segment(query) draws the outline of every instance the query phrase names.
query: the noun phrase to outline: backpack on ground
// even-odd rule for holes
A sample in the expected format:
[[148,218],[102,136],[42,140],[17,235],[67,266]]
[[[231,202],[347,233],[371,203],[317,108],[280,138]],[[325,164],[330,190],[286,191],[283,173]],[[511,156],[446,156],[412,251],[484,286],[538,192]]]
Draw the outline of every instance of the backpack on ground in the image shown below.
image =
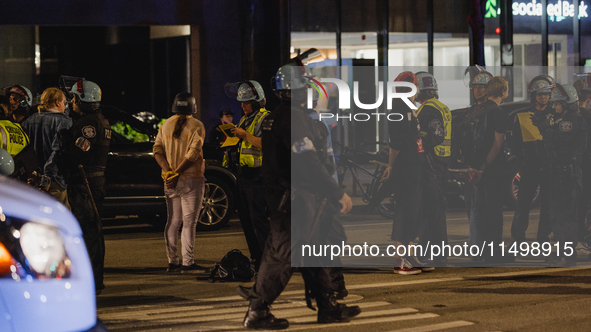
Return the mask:
[[249,259],[237,249],[233,249],[226,254],[219,263],[216,264],[211,273],[208,281],[212,283],[217,280],[222,281],[236,281],[245,282],[249,281],[253,278],[255,271]]

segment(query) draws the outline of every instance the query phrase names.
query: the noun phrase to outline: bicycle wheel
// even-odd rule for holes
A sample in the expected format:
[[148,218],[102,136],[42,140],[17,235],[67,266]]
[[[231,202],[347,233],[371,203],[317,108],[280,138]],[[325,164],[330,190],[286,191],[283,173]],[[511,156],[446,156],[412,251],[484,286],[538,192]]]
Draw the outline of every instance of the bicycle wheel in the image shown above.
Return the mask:
[[387,219],[393,219],[396,206],[396,201],[392,186],[387,182],[385,183],[379,183],[374,190],[369,205],[375,207],[379,215]]

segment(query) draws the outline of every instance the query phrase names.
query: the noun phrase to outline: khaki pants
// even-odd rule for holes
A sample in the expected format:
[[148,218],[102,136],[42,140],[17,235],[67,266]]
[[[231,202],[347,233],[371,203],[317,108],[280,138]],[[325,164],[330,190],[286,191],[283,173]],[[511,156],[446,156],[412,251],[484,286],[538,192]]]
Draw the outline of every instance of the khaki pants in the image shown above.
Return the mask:
[[67,190],[63,188],[58,184],[52,181],[49,188],[48,193],[53,197],[63,204],[70,210],[71,210],[69,203],[67,194]]

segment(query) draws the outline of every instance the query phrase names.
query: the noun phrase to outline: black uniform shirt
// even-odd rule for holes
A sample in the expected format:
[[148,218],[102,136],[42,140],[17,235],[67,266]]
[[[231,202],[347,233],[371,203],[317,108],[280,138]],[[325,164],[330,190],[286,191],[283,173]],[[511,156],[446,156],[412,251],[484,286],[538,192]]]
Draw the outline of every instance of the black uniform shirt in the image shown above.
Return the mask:
[[99,111],[85,114],[74,123],[70,130],[74,143],[81,137],[85,138],[91,145],[87,152],[75,146],[69,146],[70,156],[75,160],[71,161],[76,164],[82,164],[87,171],[98,170],[103,170],[106,166],[111,136],[111,130],[108,122]]
[[[478,117],[478,121],[474,129],[474,155],[467,160],[468,165],[474,168],[479,169],[486,161],[486,159],[495,141],[495,133],[500,133],[505,134],[508,126],[508,114],[503,110],[493,101],[487,100],[478,107],[486,108],[486,112]],[[495,159],[486,167],[489,171],[506,163],[506,159],[502,147]]]
[[219,127],[219,126],[223,124],[220,122],[213,127],[209,136],[209,142],[215,144],[221,145],[224,141],[226,137],[225,135]]
[[[415,112],[411,109],[403,102],[399,100],[395,100],[391,114],[392,113],[400,113],[403,118],[402,121],[388,121],[389,139],[390,137],[389,146],[392,150],[400,151],[396,163],[406,163],[417,166],[425,157],[424,149],[421,137],[420,136],[420,127],[419,122],[415,115]],[[394,119],[393,115],[391,118]]]
[[591,134],[589,133],[589,129],[591,125],[591,110],[581,107],[578,109],[580,110],[580,114],[585,121],[587,130],[587,141],[585,151],[583,154],[584,158],[591,159]]
[[544,144],[546,148],[547,158],[546,163],[555,166],[560,166],[572,164],[575,158],[580,158],[586,147],[587,135],[587,126],[581,115],[576,112],[570,111],[563,115],[559,114],[555,114],[551,126],[546,128],[542,132]]
[[299,108],[292,108],[291,141],[292,181],[293,185],[305,187],[310,189],[321,197],[327,197],[336,200],[342,198],[344,191],[336,182],[332,177],[333,165],[326,152],[327,136],[322,130],[326,130],[323,124],[309,117],[303,109]]

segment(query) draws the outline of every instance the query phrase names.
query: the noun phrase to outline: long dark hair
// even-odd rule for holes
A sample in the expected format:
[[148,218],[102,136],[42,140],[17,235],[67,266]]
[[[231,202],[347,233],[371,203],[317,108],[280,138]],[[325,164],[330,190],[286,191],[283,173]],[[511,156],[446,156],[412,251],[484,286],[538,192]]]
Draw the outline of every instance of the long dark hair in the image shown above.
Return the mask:
[[174,131],[173,132],[173,137],[177,139],[179,138],[185,125],[187,121],[187,118],[192,115],[178,115],[179,117],[177,120]]

